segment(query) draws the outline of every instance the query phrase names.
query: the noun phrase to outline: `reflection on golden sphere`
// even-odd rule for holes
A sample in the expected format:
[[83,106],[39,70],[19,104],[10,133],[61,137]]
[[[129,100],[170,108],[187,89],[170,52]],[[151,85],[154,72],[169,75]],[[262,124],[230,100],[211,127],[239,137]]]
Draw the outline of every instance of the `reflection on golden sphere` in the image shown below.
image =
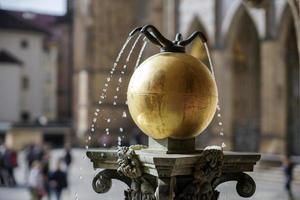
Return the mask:
[[202,132],[208,126],[212,119],[216,110],[218,96],[216,84],[210,72],[206,66],[198,60],[192,56],[184,53],[179,53],[163,52],[155,55],[146,60],[140,65],[131,78],[128,88],[127,94],[129,111],[133,119],[139,128],[147,135],[155,139],[164,139],[169,137],[179,139],[194,137]]

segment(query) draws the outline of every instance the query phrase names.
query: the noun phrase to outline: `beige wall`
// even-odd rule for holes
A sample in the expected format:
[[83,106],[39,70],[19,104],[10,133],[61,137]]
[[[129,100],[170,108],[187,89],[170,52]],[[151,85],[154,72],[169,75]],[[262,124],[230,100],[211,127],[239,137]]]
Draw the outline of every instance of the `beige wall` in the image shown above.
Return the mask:
[[41,130],[37,129],[23,128],[24,129],[12,128],[7,134],[5,139],[5,143],[7,146],[12,148],[16,150],[20,150],[30,144],[41,144],[43,139],[42,137],[43,137]]
[[[29,89],[22,94],[21,101],[21,110],[28,111],[30,114],[32,120],[33,120],[43,114],[44,87],[44,81],[46,78],[44,73],[43,58],[44,55],[43,50],[43,34],[34,32],[32,32],[1,30],[0,33],[0,48],[8,50],[10,52],[23,62],[22,75],[28,77],[29,81]],[[25,48],[22,48],[21,43],[23,41],[27,41],[29,47]]]
[[0,63],[0,121],[15,122],[16,122],[20,119],[21,107],[21,72],[22,68],[19,64]]

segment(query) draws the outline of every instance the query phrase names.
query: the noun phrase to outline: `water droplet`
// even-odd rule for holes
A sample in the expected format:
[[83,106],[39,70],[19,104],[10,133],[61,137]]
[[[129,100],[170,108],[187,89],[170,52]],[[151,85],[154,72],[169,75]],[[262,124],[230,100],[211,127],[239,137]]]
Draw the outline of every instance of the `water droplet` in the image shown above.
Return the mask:
[[93,118],[93,119],[94,124],[97,120],[96,118]]
[[96,125],[92,124],[91,127],[94,127]]
[[107,146],[105,142],[103,145],[105,148]]
[[123,71],[121,71],[121,74],[125,74],[125,72]]
[[95,130],[95,128],[91,128],[91,131],[94,132]]
[[127,115],[125,111],[123,111],[122,117],[125,118],[127,117]]
[[116,91],[119,91],[119,87],[118,88],[117,86]]
[[117,105],[116,100],[115,102],[114,100],[113,105]]
[[117,99],[119,97],[116,95],[115,94],[114,99]]
[[75,194],[75,200],[79,200],[77,192]]
[[101,95],[100,98],[103,99],[105,98],[104,95]]
[[91,136],[88,136],[88,140],[91,140]]
[[117,67],[118,62],[117,64],[115,61],[114,66],[115,67]]
[[108,87],[108,84],[107,83],[103,84],[106,86],[104,87]]
[[220,112],[219,114],[217,114],[218,117],[222,117],[221,116]]
[[219,133],[221,134],[219,135],[224,136],[224,133],[222,132]]
[[99,110],[97,107],[96,112],[100,112],[100,108]]
[[85,148],[87,151],[89,149],[88,145],[86,145]]
[[221,122],[217,123],[221,126],[224,124]]
[[106,92],[108,90],[105,88],[101,90],[104,92]]
[[102,104],[102,101],[99,101],[98,104]]
[[126,69],[127,67],[127,65],[124,65],[123,68]]
[[107,120],[107,123],[110,123],[111,121],[111,119],[109,117]]
[[128,105],[128,101],[125,101],[125,104]]
[[222,146],[223,149],[224,147],[225,149],[226,145],[223,141]]
[[119,129],[120,132],[123,132],[123,128],[121,126]]
[[118,146],[121,146],[122,140],[120,136],[118,136]]
[[119,77],[118,81],[121,83],[122,81],[122,77]]
[[107,82],[111,81],[110,80],[110,77],[107,77]]

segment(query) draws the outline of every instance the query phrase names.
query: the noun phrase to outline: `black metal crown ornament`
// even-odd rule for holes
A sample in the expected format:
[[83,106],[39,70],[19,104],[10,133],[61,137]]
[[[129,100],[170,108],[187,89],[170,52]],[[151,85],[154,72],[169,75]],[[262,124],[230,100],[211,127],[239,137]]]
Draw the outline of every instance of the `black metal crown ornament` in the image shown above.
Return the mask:
[[197,37],[199,37],[203,43],[207,43],[207,39],[206,37],[202,32],[198,31],[196,31],[190,35],[187,39],[183,40],[182,34],[181,33],[177,33],[174,40],[173,41],[169,40],[162,35],[155,26],[151,25],[146,25],[144,26],[135,28],[129,35],[130,37],[136,34],[137,33],[141,33],[150,41],[156,45],[160,47],[161,52],[180,52],[184,53],[185,51],[185,47],[191,43]]

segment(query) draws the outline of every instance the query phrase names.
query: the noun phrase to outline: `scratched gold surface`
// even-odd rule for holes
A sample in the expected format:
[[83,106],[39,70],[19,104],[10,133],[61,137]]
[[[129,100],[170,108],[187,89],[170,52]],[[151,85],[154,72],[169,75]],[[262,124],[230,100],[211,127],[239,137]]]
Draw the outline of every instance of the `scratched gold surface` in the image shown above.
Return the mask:
[[216,110],[218,95],[216,84],[210,72],[206,66],[194,57],[184,53],[177,53],[164,52],[155,55],[147,59],[137,68],[130,80],[127,93],[128,105],[130,113],[134,121],[141,130],[147,135],[155,139],[174,138],[181,139],[194,137],[204,131],[211,121]]

